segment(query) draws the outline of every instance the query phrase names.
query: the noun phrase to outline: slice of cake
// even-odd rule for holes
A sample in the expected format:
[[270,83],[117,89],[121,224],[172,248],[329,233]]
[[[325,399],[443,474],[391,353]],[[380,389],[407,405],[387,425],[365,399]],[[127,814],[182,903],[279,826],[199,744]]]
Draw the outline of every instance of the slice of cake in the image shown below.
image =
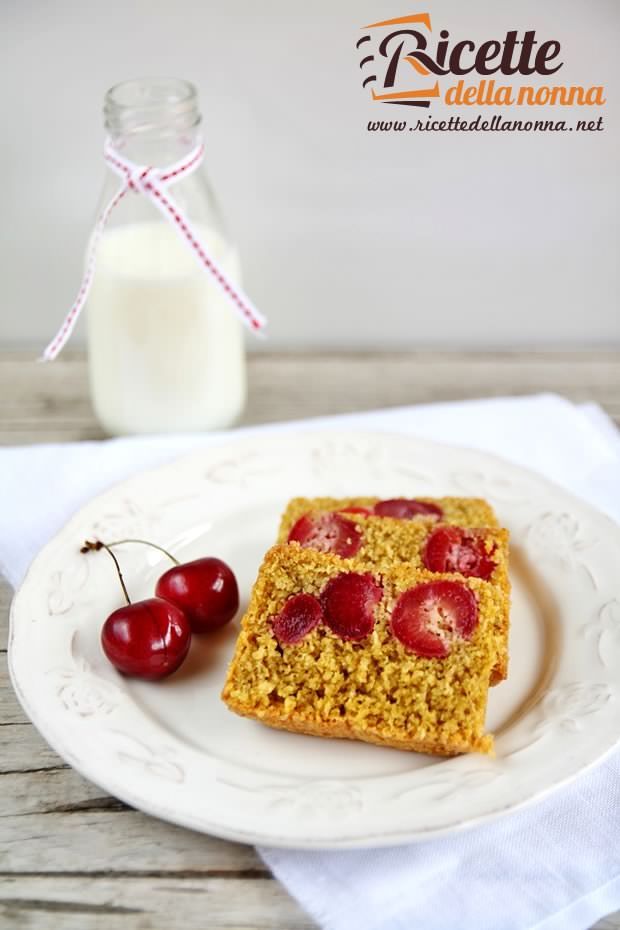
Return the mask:
[[402,749],[451,755],[467,752],[492,753],[492,736],[483,731],[489,679],[498,651],[497,613],[504,608],[498,588],[480,579],[433,574],[401,563],[382,571],[357,571],[336,556],[285,544],[268,551],[255,584],[222,695],[224,701],[235,712],[278,728],[325,737],[356,739]]
[[[351,516],[382,517],[394,520],[430,524],[441,522],[466,527],[497,527],[498,522],[492,507],[484,499],[459,497],[380,499],[376,497],[360,497],[338,498],[323,497],[311,498],[298,497],[290,500],[281,519],[278,534],[278,542],[287,542],[292,532],[294,539],[301,542],[303,537],[315,536],[317,543],[313,548],[319,548],[322,527],[317,515],[340,515],[345,521]],[[342,531],[338,534],[338,520],[325,522],[324,532],[332,538],[335,534],[346,538],[346,532]]]
[[[278,538],[282,544],[287,541],[353,561],[357,568],[384,571],[393,565],[403,563],[417,569],[479,578],[496,586],[504,607],[496,616],[500,644],[490,683],[496,684],[507,678],[510,598],[510,585],[508,571],[508,531],[499,527],[493,509],[482,499],[451,497],[388,501],[367,498],[296,498],[290,501],[281,520]],[[388,511],[411,514],[401,517],[382,515],[387,506]]]

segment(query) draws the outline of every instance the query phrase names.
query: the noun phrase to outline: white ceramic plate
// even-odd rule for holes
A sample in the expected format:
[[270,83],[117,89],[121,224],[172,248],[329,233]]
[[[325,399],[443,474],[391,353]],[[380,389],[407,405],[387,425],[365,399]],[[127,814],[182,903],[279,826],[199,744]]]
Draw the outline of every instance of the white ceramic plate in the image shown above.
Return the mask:
[[[305,433],[294,436],[256,439],[219,446],[130,479],[86,505],[35,560],[12,606],[9,658],[14,687],[23,706],[44,737],[77,770],[115,796],[148,813],[205,832],[248,842],[299,847],[351,847],[400,843],[459,828],[511,811],[553,790],[602,758],[619,740],[620,603],[617,593],[620,527],[543,478],[482,453],[386,434]],[[345,741],[330,741],[275,731],[231,714],[218,698],[236,634],[236,623],[214,640],[196,639],[186,664],[171,679],[155,684],[121,678],[108,663],[98,642],[102,621],[122,600],[111,562],[105,555],[79,555],[84,538],[142,537],[163,544],[184,560],[211,553],[228,561],[237,572],[244,604],[263,554],[274,539],[279,515],[288,497],[301,494],[408,496],[457,494],[488,497],[512,535],[511,569],[513,588],[510,680],[491,690],[487,722],[496,735],[497,759],[473,755],[444,760]],[[155,551],[129,545],[121,551],[125,576],[133,598],[148,596],[167,561]]]

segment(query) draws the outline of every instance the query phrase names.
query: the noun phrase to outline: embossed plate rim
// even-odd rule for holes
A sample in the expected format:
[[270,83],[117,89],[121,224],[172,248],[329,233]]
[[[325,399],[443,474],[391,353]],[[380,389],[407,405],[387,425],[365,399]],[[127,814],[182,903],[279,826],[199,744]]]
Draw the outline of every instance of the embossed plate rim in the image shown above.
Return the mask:
[[[602,514],[543,477],[490,454],[387,432],[336,432],[307,429],[294,434],[278,434],[227,441],[135,475],[93,499],[44,547],[32,564],[12,603],[8,664],[17,696],[35,725],[58,752],[83,775],[138,809],[198,830],[246,842],[310,848],[337,848],[405,843],[477,824],[541,798],[604,757],[620,740],[620,720],[615,712],[618,693],[610,671],[620,660],[620,641],[604,640],[611,659],[607,664],[601,650],[604,624],[595,643],[590,623],[573,624],[548,693],[507,734],[497,761],[465,756],[408,773],[355,779],[282,777],[262,786],[251,773],[175,742],[131,706],[124,708],[130,726],[127,732],[97,724],[98,692],[123,688],[106,671],[90,685],[87,659],[71,654],[80,625],[76,603],[47,605],[48,614],[62,617],[63,627],[37,626],[42,594],[42,572],[60,571],[54,557],[109,512],[111,503],[146,497],[157,511],[169,502],[168,520],[183,510],[182,498],[166,493],[169,477],[178,473],[200,483],[195,497],[205,497],[206,474],[218,475],[217,502],[223,513],[232,500],[265,493],[264,484],[280,487],[272,465],[286,450],[296,483],[300,477],[295,465],[326,469],[330,480],[318,475],[313,493],[345,493],[335,466],[366,450],[367,477],[355,477],[355,491],[382,483],[410,494],[479,493],[512,513],[519,526],[517,540],[528,549],[538,544],[548,549],[549,533],[559,532],[567,543],[566,557],[570,569],[546,566],[545,572],[561,584],[576,584],[585,610],[603,624],[603,612],[620,609],[603,561],[620,553],[620,528]],[[63,689],[53,691],[50,675],[72,674],[54,658],[50,669],[44,665],[46,635],[65,663],[74,661],[87,689],[68,723],[56,705]],[[592,569],[581,556],[589,549],[598,551],[603,564]],[[551,774],[544,742],[552,729],[555,768]],[[598,660],[604,668],[588,688],[581,673],[591,671]],[[206,781],[213,793],[212,802],[196,805]],[[530,796],[519,796],[517,781],[534,785]],[[258,464],[257,474],[243,474],[243,461]],[[266,800],[271,791],[271,806],[261,813],[256,797]],[[434,469],[432,479],[420,475],[421,462]],[[595,713],[600,726],[579,729]],[[509,487],[521,487],[510,504],[505,497]],[[415,793],[432,803],[410,804]],[[27,648],[34,649],[37,668],[28,660]],[[580,671],[573,681],[563,665]],[[591,587],[601,592],[596,607]],[[381,467],[388,470],[387,477],[376,478]],[[572,715],[566,713],[566,701],[572,702]],[[76,700],[70,688],[64,699]],[[587,537],[593,526],[599,535]],[[31,638],[37,629],[39,646]],[[460,784],[467,788],[459,799]]]

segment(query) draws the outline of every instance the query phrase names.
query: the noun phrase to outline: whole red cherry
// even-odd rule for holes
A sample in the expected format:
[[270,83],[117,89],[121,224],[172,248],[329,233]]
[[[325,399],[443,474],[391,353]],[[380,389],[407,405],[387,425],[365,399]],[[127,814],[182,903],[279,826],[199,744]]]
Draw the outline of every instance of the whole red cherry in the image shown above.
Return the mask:
[[113,612],[104,623],[101,634],[102,647],[110,662],[123,674],[150,680],[161,679],[171,674],[179,668],[186,656],[191,643],[191,631],[189,622],[183,611],[175,605],[157,597],[126,604]]
[[176,565],[167,570],[158,580],[155,591],[156,595],[179,607],[186,615],[194,633],[200,633],[212,631],[224,625],[232,619],[236,613],[239,605],[239,595],[237,582],[234,574],[227,564],[218,558],[204,557],[193,561]]

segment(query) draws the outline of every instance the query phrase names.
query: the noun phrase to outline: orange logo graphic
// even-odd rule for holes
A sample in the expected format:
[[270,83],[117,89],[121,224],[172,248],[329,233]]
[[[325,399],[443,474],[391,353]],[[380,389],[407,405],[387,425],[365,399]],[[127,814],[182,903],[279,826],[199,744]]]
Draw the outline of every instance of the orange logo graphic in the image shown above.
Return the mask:
[[[429,13],[417,13],[369,24],[362,28],[369,30],[382,30],[378,33],[368,33],[358,40],[355,47],[362,53],[366,53],[360,62],[360,69],[378,71],[378,65],[382,65],[383,75],[380,93],[371,87],[372,100],[390,104],[394,104],[423,107],[429,107],[431,99],[439,97],[439,85],[437,80],[433,83],[427,82],[425,87],[416,87],[399,90],[391,90],[403,80],[408,83],[411,77],[411,71],[405,71],[400,65],[407,64],[417,75],[429,79],[431,72],[419,57],[418,50],[426,47],[426,37],[417,29],[407,28],[393,29],[389,27],[409,26],[419,24],[432,32],[431,22]],[[377,72],[364,77],[362,87],[378,83]],[[407,41],[411,44],[411,38],[416,42],[415,48],[406,51],[405,45]],[[369,52],[373,45],[373,39],[377,40],[376,55]]]

